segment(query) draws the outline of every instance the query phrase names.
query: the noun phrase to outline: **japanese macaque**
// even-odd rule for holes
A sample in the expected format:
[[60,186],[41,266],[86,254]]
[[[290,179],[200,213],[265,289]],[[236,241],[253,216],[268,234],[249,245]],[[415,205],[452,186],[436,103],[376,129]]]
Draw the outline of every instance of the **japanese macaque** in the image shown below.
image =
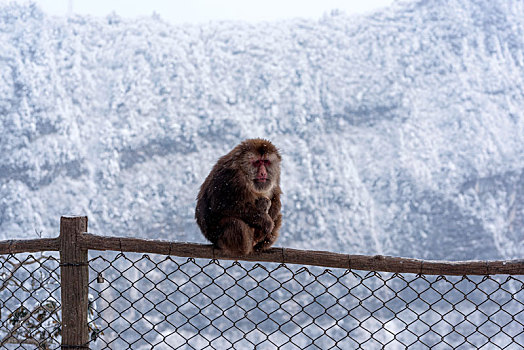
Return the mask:
[[245,255],[269,248],[278,238],[282,218],[281,211],[280,167],[281,157],[276,147],[269,141],[262,139],[248,139],[238,145],[226,155],[222,156],[214,166],[201,187],[197,199],[195,218],[204,236],[218,248],[233,256]]

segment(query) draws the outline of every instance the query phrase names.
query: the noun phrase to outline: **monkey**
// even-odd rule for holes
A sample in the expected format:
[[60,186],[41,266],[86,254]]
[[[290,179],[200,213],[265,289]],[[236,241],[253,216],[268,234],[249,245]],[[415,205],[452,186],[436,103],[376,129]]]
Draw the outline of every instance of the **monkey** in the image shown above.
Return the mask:
[[245,140],[219,159],[203,183],[197,196],[197,202],[195,212],[195,219],[203,235],[217,248],[222,250],[231,256],[240,256],[247,255],[255,251],[262,251],[270,247],[277,240],[282,221],[280,197],[282,193],[280,186],[280,170],[281,156],[278,150],[270,141],[258,138]]

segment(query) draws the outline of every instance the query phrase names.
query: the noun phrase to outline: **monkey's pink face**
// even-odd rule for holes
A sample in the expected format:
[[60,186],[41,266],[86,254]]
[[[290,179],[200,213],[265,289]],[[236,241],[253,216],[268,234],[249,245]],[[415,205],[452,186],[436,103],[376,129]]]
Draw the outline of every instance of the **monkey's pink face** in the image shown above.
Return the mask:
[[271,162],[267,159],[259,159],[254,161],[253,160],[252,165],[256,170],[255,182],[265,183],[268,179],[267,167],[271,166]]
[[256,189],[260,191],[269,190],[277,180],[279,164],[279,160],[277,156],[273,154],[263,155],[251,154],[249,157],[250,164],[249,167],[250,169],[249,173]]

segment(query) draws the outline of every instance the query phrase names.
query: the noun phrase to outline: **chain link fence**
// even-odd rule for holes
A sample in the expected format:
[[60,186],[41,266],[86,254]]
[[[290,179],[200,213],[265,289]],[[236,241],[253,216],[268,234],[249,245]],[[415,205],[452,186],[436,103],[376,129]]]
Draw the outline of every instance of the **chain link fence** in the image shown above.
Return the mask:
[[34,255],[22,254],[0,256],[0,348],[18,349],[27,347],[33,349],[39,347],[45,349],[59,346],[60,322],[59,312],[60,308],[60,291],[59,262],[57,257],[43,254]]
[[189,259],[131,254],[118,254],[111,258],[100,256],[90,259],[91,279],[90,287],[99,308],[97,322],[103,325],[100,348],[118,349],[122,348],[145,349],[156,347],[170,349],[399,349],[407,348],[458,349],[482,348],[520,349],[524,347],[524,281],[513,276],[439,276],[351,271],[270,263],[266,264],[198,259]]
[[[391,349],[472,349],[524,349],[524,278],[520,276],[497,275],[489,276],[432,276],[334,269],[289,264],[242,262],[109,252],[92,254],[89,260],[89,324],[91,349]],[[57,258],[46,254],[15,254],[0,256],[0,345],[1,349],[60,349],[60,307],[59,262]]]
[[[60,261],[57,253],[46,252],[35,254],[18,254],[0,255],[0,349],[59,349],[61,345],[62,322],[60,301],[61,297]],[[95,348],[100,329],[93,319],[96,306],[93,295],[89,294],[88,319],[88,327],[91,339]]]

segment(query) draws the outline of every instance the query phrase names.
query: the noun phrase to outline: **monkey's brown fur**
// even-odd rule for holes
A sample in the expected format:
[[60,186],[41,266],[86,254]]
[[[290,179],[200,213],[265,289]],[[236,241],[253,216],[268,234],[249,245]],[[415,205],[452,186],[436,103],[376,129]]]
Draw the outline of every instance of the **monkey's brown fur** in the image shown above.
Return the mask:
[[277,149],[271,142],[261,139],[249,139],[242,142],[231,151],[219,159],[202,185],[198,194],[195,218],[204,236],[216,246],[231,255],[244,255],[269,248],[278,238],[282,218],[281,211],[280,167],[281,157]]

